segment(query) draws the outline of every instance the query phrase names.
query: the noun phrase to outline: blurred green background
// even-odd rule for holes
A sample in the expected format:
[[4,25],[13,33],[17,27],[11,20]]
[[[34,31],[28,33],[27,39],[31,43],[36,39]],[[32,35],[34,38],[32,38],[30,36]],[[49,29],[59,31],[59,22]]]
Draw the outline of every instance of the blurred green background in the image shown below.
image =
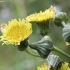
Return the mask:
[[[27,17],[26,16],[31,14],[32,13],[38,12],[42,10],[42,11],[50,7],[50,5],[55,5],[57,6],[59,10],[66,12],[70,20],[70,0],[0,0],[0,23],[8,23],[9,20],[10,22],[10,20],[15,18],[17,19],[21,18],[20,19]],[[37,65],[38,67],[41,63],[42,65],[42,59],[40,58],[35,57],[30,55],[23,51],[23,52],[20,51],[16,48],[18,47],[14,47],[11,45],[4,45],[2,46],[1,44],[3,43],[0,43],[0,66],[0,70],[37,70]],[[51,25],[52,31],[49,35],[52,39],[55,46],[56,46],[62,50],[68,53],[69,55],[70,53],[70,46],[66,47],[65,44],[65,43],[62,37],[62,33],[61,28],[56,26],[53,24]],[[30,39],[31,42],[33,42],[37,41],[41,39],[41,36],[37,34],[37,26],[36,24],[32,24],[33,26],[33,32],[29,39]],[[70,59],[69,59],[62,55],[54,52],[55,54],[59,55],[61,59],[70,63]]]

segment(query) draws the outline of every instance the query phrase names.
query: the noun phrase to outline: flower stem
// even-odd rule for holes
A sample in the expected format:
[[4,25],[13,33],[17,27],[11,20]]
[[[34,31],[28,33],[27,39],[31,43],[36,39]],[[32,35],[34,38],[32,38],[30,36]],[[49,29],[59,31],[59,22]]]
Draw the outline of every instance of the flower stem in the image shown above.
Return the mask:
[[40,56],[32,53],[27,49],[24,51],[31,55],[36,57],[40,57]]
[[65,56],[69,58],[70,60],[70,55],[69,55],[58,48],[54,46],[54,49],[53,50],[60,53]]

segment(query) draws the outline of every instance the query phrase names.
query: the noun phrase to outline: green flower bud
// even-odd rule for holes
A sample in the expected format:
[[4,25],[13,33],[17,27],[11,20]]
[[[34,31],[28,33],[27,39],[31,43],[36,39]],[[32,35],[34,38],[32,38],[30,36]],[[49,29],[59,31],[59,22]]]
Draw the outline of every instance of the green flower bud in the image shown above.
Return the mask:
[[67,14],[63,12],[57,11],[55,11],[55,15],[53,19],[53,20],[55,24],[56,25],[60,27],[63,27],[62,21],[63,22],[67,23],[68,19]]
[[42,58],[46,58],[49,54],[53,48],[53,46],[51,38],[48,36],[44,36],[41,40],[35,43],[29,44],[30,48],[31,48],[37,51]]
[[23,51],[27,48],[28,44],[28,40],[26,38],[23,42],[22,40],[19,46],[18,44],[18,50]]
[[66,42],[70,43],[70,23],[69,23],[66,25],[65,26],[62,31],[63,31],[63,37]]
[[58,70],[58,68],[60,68],[62,64],[63,61],[59,58],[59,56],[52,54],[51,54],[47,57],[46,62],[48,66],[48,70]]

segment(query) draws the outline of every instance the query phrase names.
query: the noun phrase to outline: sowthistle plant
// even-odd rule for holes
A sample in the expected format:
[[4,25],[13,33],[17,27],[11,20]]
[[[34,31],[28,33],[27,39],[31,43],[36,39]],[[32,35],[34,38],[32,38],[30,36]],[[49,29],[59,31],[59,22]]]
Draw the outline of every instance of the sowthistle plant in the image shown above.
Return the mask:
[[[70,70],[69,63],[65,62],[61,59],[60,60],[59,56],[52,54],[52,51],[55,51],[65,56],[70,59],[70,55],[69,55],[61,50],[55,46],[54,45],[52,39],[47,35],[52,31],[50,27],[50,23],[52,23],[52,22],[57,26],[60,27],[62,27],[62,33],[63,31],[62,35],[64,39],[64,40],[66,43],[66,45],[69,45],[70,43],[70,23],[68,23],[68,18],[66,13],[64,12],[59,11],[56,7],[57,6],[51,6],[50,8],[42,12],[41,10],[39,13],[32,14],[28,16],[24,19],[20,20],[20,19],[18,20],[14,19],[8,22],[8,24],[4,23],[6,24],[1,24],[0,27],[1,33],[2,31],[2,36],[0,36],[0,41],[3,42],[2,45],[4,44],[8,45],[11,44],[15,46],[17,46],[18,50],[27,52],[28,53],[31,55],[36,56],[34,57],[39,57],[45,59],[46,61],[40,68],[40,66],[36,69],[41,70]],[[30,23],[35,22],[37,24],[39,33],[42,37],[43,38],[39,41],[32,43],[29,42],[29,39],[28,39],[32,32],[32,24]],[[37,54],[38,53],[35,54],[31,53],[28,49],[29,46],[32,49],[37,51],[39,53]],[[51,22],[49,21],[53,21]]]

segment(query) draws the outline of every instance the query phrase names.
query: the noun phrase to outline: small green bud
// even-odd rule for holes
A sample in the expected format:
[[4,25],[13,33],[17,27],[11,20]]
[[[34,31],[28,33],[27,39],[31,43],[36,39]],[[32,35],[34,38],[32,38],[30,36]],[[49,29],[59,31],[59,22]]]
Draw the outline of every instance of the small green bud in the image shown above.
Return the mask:
[[69,23],[66,25],[65,26],[62,31],[63,31],[63,37],[66,42],[70,43],[70,23]]
[[29,44],[30,48],[31,48],[37,51],[42,58],[46,58],[49,54],[53,48],[53,46],[51,38],[48,36],[44,36],[41,40],[35,43],[31,44]]
[[18,50],[23,51],[27,48],[28,44],[28,40],[26,38],[23,42],[22,40],[19,46],[18,44]]
[[63,22],[67,23],[68,19],[67,14],[63,12],[57,11],[56,10],[55,15],[53,19],[53,20],[55,24],[56,25],[60,27],[63,27],[62,21]]
[[59,58],[59,56],[52,54],[51,54],[47,57],[46,62],[48,66],[48,70],[58,70],[58,68],[60,68],[62,64],[63,61]]

